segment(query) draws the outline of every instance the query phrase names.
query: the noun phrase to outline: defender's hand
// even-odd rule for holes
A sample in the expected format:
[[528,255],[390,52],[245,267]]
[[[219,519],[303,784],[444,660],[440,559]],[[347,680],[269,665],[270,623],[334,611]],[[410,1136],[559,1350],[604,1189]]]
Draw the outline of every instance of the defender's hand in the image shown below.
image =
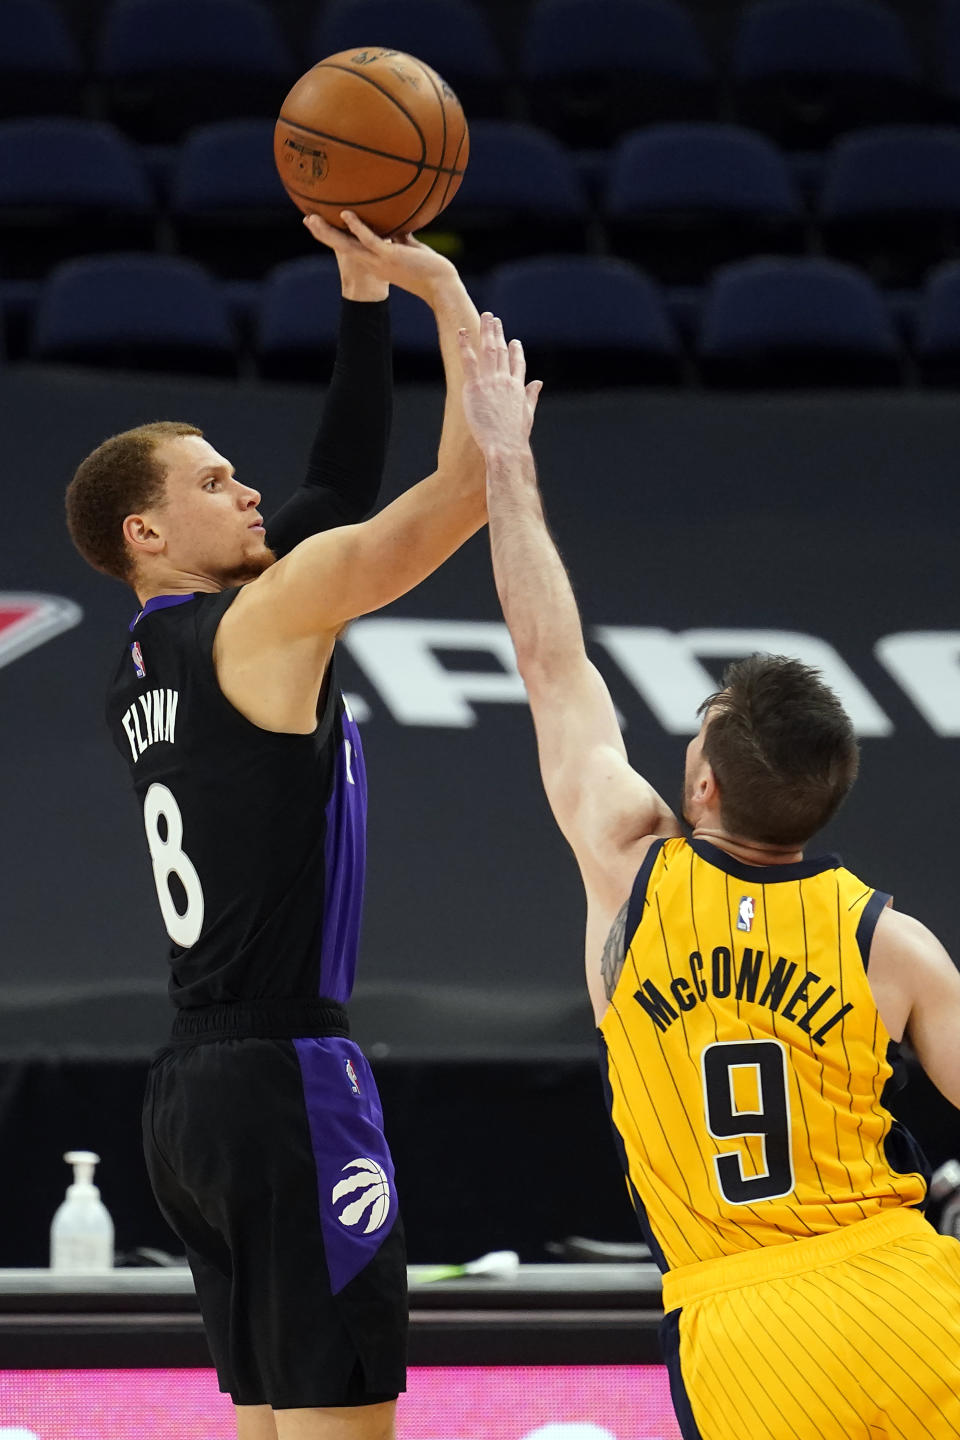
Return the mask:
[[526,449],[542,384],[539,380],[525,384],[525,359],[521,342],[515,339],[506,345],[501,321],[489,312],[482,314],[479,354],[473,348],[465,330],[459,332],[462,365],[465,377],[463,399],[466,418],[479,448],[485,453],[495,450],[516,451]]
[[306,216],[304,223],[314,236],[334,250],[338,257],[347,256],[366,275],[388,285],[392,284],[411,292],[433,306],[444,285],[459,281],[455,267],[446,259],[410,235],[387,239],[378,236],[351,211],[345,209],[340,215],[349,229],[349,234],[336,229],[315,215]]

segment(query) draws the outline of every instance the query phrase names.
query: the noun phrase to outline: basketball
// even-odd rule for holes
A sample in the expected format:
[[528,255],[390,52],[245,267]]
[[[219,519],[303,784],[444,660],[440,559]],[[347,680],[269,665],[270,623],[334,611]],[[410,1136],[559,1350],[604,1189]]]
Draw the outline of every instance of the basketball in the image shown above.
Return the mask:
[[342,51],[321,61],[298,80],[285,99],[275,129],[274,151],[277,168],[287,192],[303,213],[315,213],[342,229],[341,211],[349,208],[380,236],[406,233],[427,226],[456,195],[470,154],[468,132],[462,108],[452,89],[429,66],[409,55],[380,47]]

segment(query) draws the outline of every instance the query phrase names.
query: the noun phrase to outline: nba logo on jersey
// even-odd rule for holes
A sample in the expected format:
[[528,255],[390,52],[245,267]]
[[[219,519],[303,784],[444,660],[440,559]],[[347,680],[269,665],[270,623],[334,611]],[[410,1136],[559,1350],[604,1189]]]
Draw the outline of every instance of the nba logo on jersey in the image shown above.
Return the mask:
[[345,1061],[345,1072],[353,1094],[358,1095],[361,1093],[357,1079],[356,1073],[351,1060],[348,1057]]
[[139,642],[134,641],[131,646],[131,653],[134,666],[138,678],[145,678],[145,668],[141,648]]
[[740,899],[738,908],[737,929],[747,932],[751,931],[755,912],[755,906],[752,897],[746,896]]

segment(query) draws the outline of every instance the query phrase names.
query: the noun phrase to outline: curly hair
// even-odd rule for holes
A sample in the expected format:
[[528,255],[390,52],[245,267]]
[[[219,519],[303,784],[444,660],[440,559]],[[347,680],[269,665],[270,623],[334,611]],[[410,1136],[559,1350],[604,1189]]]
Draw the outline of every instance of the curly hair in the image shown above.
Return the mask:
[[126,516],[163,503],[165,470],[156,457],[156,448],[162,440],[184,436],[203,436],[199,428],[185,422],[156,421],[109,437],[83,460],[66,490],[66,521],[72,541],[83,558],[97,570],[129,583],[133,572],[133,561],[122,534]]
[[702,749],[717,779],[723,825],[731,834],[770,844],[800,846],[826,824],[839,807],[854,782],[859,768],[859,750],[853,726],[836,695],[823,683],[817,670],[788,657],[756,654],[731,664],[723,675],[723,689],[704,700],[699,713],[710,712]]

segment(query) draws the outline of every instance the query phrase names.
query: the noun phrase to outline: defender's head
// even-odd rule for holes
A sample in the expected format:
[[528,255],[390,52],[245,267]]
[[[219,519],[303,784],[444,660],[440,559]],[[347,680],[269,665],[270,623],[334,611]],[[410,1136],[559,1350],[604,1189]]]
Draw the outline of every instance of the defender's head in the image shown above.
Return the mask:
[[731,664],[724,673],[722,689],[701,704],[702,728],[688,746],[684,788],[684,817],[693,825],[717,822],[728,836],[781,848],[801,848],[834,814],[856,779],[860,756],[852,724],[834,693],[824,685],[816,670],[788,657],[757,654]]
[[256,510],[261,495],[234,478],[232,466],[204,438],[197,426],[167,421],[146,424],[108,438],[81,463],[66,493],[67,525],[76,548],[93,567],[138,589],[156,590],[183,580],[209,581],[220,587],[241,583],[261,573],[275,558],[266,546],[264,529]]

